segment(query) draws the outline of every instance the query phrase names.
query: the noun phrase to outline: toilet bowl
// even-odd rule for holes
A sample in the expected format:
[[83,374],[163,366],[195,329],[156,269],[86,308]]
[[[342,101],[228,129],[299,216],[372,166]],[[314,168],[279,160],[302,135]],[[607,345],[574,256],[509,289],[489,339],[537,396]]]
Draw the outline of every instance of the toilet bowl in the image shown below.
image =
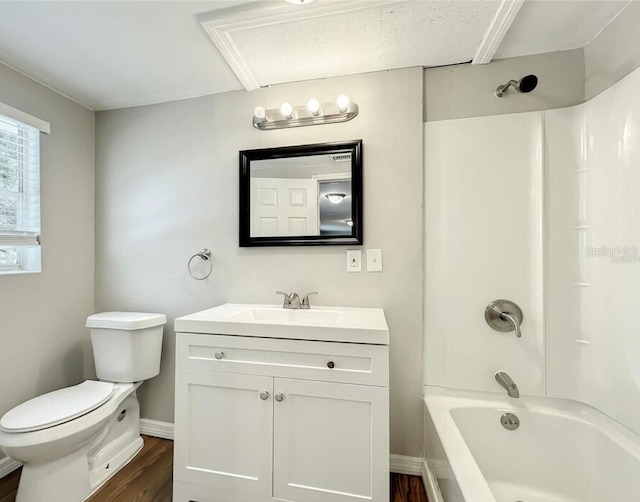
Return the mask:
[[55,500],[78,502],[85,500],[140,451],[143,445],[139,429],[139,405],[135,391],[143,382],[159,373],[162,332],[167,317],[160,314],[111,312],[90,316],[86,321],[90,329],[98,381],[90,380],[31,399],[6,413],[0,420],[0,448],[6,455],[24,464],[15,502],[41,502]]

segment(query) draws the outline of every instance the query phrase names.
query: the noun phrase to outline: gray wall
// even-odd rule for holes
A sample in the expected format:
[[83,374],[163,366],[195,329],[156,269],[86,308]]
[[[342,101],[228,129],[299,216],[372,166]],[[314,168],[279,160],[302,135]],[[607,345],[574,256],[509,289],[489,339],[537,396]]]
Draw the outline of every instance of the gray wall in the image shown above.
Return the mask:
[[[630,2],[626,9],[589,43],[585,48],[495,61],[487,65],[477,65],[465,64],[425,69],[425,85],[424,104],[425,121],[432,121],[562,108],[579,104],[599,94],[640,66],[640,55],[637,32],[640,25],[640,2]],[[532,94],[512,94],[499,99],[494,96],[496,86],[532,73],[539,77],[539,85]]]
[[[584,102],[584,60],[582,48],[574,50],[500,60],[484,65],[467,64],[425,69],[425,121],[431,121],[533,111],[565,107]],[[502,98],[495,97],[496,88],[512,79],[517,80],[528,74],[536,74],[540,80],[534,92],[527,94],[510,93]]]
[[[422,69],[415,68],[276,86],[251,92],[241,91],[164,104],[97,113],[96,123],[96,306],[97,310],[122,309],[163,312],[168,315],[161,375],[143,385],[140,392],[143,417],[173,422],[174,372],[174,334],[172,328],[174,318],[226,302],[278,303],[275,289],[320,292],[313,300],[316,305],[376,306],[384,308],[391,333],[391,449],[394,454],[421,456],[422,234]],[[238,248],[238,150],[333,141],[349,139],[364,139],[364,248],[383,248],[383,273],[346,273],[345,247]],[[259,104],[272,109],[285,100],[300,105],[314,95],[321,101],[330,101],[343,92],[360,105],[360,116],[347,123],[273,131],[258,131],[251,126],[252,109]],[[215,264],[213,278],[200,282],[190,279],[185,271],[188,258],[203,247],[212,248]]]
[[39,394],[80,382],[93,374],[89,339],[84,325],[86,317],[94,311],[94,113],[5,66],[0,64],[0,101],[51,123],[51,135],[41,134],[41,210],[42,232],[42,272],[37,274],[0,275],[0,416],[16,405]]
[[623,12],[614,20],[591,42],[584,48],[585,60],[585,99],[590,99],[606,89],[640,66],[640,55],[638,30],[640,26],[640,2],[631,2]]

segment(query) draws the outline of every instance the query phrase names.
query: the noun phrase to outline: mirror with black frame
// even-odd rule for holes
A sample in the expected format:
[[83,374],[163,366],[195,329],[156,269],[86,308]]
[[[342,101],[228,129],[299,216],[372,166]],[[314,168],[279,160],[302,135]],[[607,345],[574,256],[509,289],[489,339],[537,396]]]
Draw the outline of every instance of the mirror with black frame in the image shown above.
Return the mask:
[[239,242],[241,247],[303,245],[362,245],[362,140],[349,141],[240,151],[240,203]]

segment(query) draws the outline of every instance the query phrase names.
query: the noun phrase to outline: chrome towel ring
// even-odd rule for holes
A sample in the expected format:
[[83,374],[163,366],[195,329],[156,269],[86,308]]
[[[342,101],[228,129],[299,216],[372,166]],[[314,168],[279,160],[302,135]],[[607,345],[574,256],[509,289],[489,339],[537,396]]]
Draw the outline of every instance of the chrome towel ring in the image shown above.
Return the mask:
[[[199,252],[195,254],[189,259],[187,267],[189,275],[196,280],[204,280],[208,278],[212,274],[213,270],[213,263],[212,254],[210,250],[205,248]],[[197,257],[209,263],[209,271],[205,275],[201,277],[195,276],[192,270],[192,261]]]

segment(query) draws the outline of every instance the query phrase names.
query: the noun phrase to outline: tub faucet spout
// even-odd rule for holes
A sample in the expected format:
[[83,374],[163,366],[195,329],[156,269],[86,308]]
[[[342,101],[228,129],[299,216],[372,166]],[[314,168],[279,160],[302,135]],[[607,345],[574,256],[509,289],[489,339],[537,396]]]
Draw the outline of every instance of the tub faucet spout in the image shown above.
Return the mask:
[[519,390],[517,386],[512,379],[505,371],[500,371],[495,374],[495,379],[501,386],[507,390],[508,396],[514,398],[519,398]]

